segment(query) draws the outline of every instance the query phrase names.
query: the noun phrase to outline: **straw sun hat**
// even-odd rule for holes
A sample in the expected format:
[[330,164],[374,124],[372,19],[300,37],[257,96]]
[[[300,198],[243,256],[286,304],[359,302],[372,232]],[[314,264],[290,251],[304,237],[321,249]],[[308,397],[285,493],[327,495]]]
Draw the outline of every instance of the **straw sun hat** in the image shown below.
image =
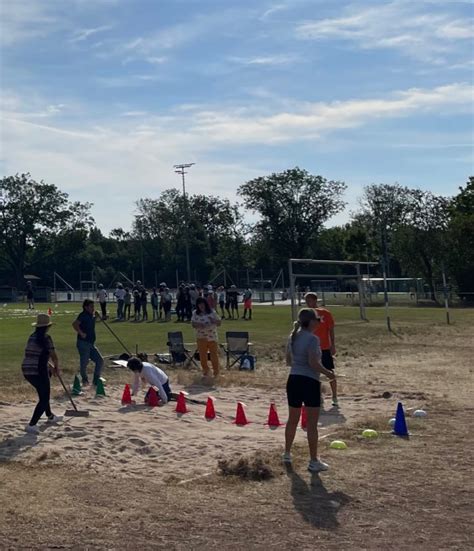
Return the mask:
[[52,323],[50,320],[50,316],[47,314],[38,314],[37,317],[37,321],[33,323],[32,322],[32,326],[37,327],[48,327],[52,325]]

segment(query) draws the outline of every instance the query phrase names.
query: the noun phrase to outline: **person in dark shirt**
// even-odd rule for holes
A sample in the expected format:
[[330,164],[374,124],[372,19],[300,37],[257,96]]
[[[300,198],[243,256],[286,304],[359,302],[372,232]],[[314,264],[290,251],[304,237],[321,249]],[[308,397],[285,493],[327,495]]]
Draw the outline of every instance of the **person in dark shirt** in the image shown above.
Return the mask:
[[146,289],[142,286],[140,290],[140,301],[142,313],[142,317],[143,321],[147,321],[148,319],[147,306],[147,297],[148,293]]
[[103,365],[103,358],[95,345],[96,337],[95,329],[96,317],[96,313],[94,309],[94,301],[87,299],[83,303],[83,310],[78,316],[72,325],[77,334],[77,347],[80,359],[80,372],[83,386],[89,384],[87,373],[87,367],[89,360],[93,361],[95,365],[93,380],[93,384],[96,386],[100,377]]
[[36,323],[31,324],[35,327],[34,333],[29,337],[25,351],[25,355],[22,365],[22,372],[24,377],[37,391],[39,400],[36,406],[29,424],[25,426],[25,431],[31,434],[38,435],[40,431],[37,424],[42,415],[46,413],[48,422],[52,423],[61,421],[63,417],[54,415],[51,410],[50,403],[50,375],[48,362],[50,358],[54,366],[52,370],[52,374],[57,375],[59,372],[59,362],[52,339],[47,333],[51,325],[50,317],[46,314],[38,314]]
[[141,301],[140,294],[139,290],[135,288],[133,292],[134,313],[134,321],[138,322],[140,319]]
[[239,298],[240,294],[235,285],[231,285],[231,288],[227,291],[227,295],[229,299],[230,308],[232,313],[232,319],[236,319],[234,317],[236,314],[237,319],[239,319],[238,300],[238,296]]

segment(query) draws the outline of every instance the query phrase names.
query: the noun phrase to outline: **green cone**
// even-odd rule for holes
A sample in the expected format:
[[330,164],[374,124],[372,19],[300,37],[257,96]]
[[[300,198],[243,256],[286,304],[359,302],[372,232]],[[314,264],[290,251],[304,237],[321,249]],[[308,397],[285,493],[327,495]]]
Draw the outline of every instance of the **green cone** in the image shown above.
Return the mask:
[[106,396],[105,390],[103,382],[101,378],[99,378],[97,382],[96,391],[96,396]]
[[72,395],[77,396],[78,396],[82,394],[82,390],[80,381],[78,376],[76,374],[75,376],[72,391]]

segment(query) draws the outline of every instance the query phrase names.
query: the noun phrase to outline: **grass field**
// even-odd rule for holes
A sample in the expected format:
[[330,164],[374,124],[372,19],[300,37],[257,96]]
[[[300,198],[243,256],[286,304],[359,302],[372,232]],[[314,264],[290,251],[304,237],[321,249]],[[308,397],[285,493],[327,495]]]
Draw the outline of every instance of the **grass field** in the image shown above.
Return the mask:
[[[285,472],[279,461],[283,443],[283,428],[271,431],[264,427],[269,398],[277,400],[280,417],[285,417],[284,389],[287,370],[283,361],[284,343],[291,326],[289,307],[255,306],[253,322],[225,322],[220,331],[221,342],[227,329],[248,329],[258,359],[255,373],[227,371],[217,385],[207,388],[196,370],[170,369],[173,386],[204,397],[212,391],[226,416],[232,412],[237,399],[245,399],[254,422],[241,429],[224,420],[210,426],[196,409],[179,421],[169,406],[149,411],[138,409],[123,416],[119,401],[124,382],[130,376],[123,370],[105,368],[108,397],[103,403],[87,396],[79,400],[94,412],[90,419],[74,419],[53,430],[46,430],[35,443],[25,437],[21,429],[33,406],[34,392],[22,381],[20,363],[34,316],[16,305],[0,308],[0,539],[4,548],[173,549],[295,549],[378,549],[397,550],[471,549],[474,536],[472,526],[472,482],[473,456],[468,434],[474,420],[472,403],[474,340],[474,310],[453,310],[451,326],[446,325],[443,309],[392,308],[393,334],[386,330],[383,308],[368,308],[369,323],[359,321],[357,307],[331,307],[337,322],[337,365],[341,402],[340,412],[327,410],[321,418],[321,453],[332,469],[318,477],[306,472],[307,450],[303,431],[297,433],[294,469]],[[150,352],[166,352],[166,331],[182,329],[186,341],[193,342],[193,329],[184,323],[112,323],[112,327],[130,348]],[[69,383],[78,366],[72,322],[78,309],[68,304],[54,308],[52,335]],[[411,437],[407,440],[391,436],[387,423],[400,400],[406,408]],[[122,352],[111,334],[98,325],[98,345],[104,355]],[[246,477],[256,465],[263,465],[270,480],[256,480]],[[360,438],[361,428],[377,428],[381,436],[372,442]],[[344,452],[329,449],[330,440],[342,437],[350,447]],[[224,459],[235,476],[222,476],[217,467],[218,458]],[[420,406],[429,413],[425,420],[412,419],[411,412]],[[56,383],[54,403],[64,406],[64,397]]]

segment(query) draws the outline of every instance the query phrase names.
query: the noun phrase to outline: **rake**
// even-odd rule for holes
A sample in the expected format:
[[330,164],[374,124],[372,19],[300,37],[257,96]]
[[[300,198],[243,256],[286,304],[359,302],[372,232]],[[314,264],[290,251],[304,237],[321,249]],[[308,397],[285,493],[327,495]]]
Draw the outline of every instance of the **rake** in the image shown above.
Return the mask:
[[74,409],[65,411],[65,416],[74,417],[88,417],[90,413],[87,409],[82,411],[78,410],[75,404],[69,391],[64,383],[62,378],[60,374],[58,373],[57,372],[57,376],[61,383],[65,392],[71,403]]

